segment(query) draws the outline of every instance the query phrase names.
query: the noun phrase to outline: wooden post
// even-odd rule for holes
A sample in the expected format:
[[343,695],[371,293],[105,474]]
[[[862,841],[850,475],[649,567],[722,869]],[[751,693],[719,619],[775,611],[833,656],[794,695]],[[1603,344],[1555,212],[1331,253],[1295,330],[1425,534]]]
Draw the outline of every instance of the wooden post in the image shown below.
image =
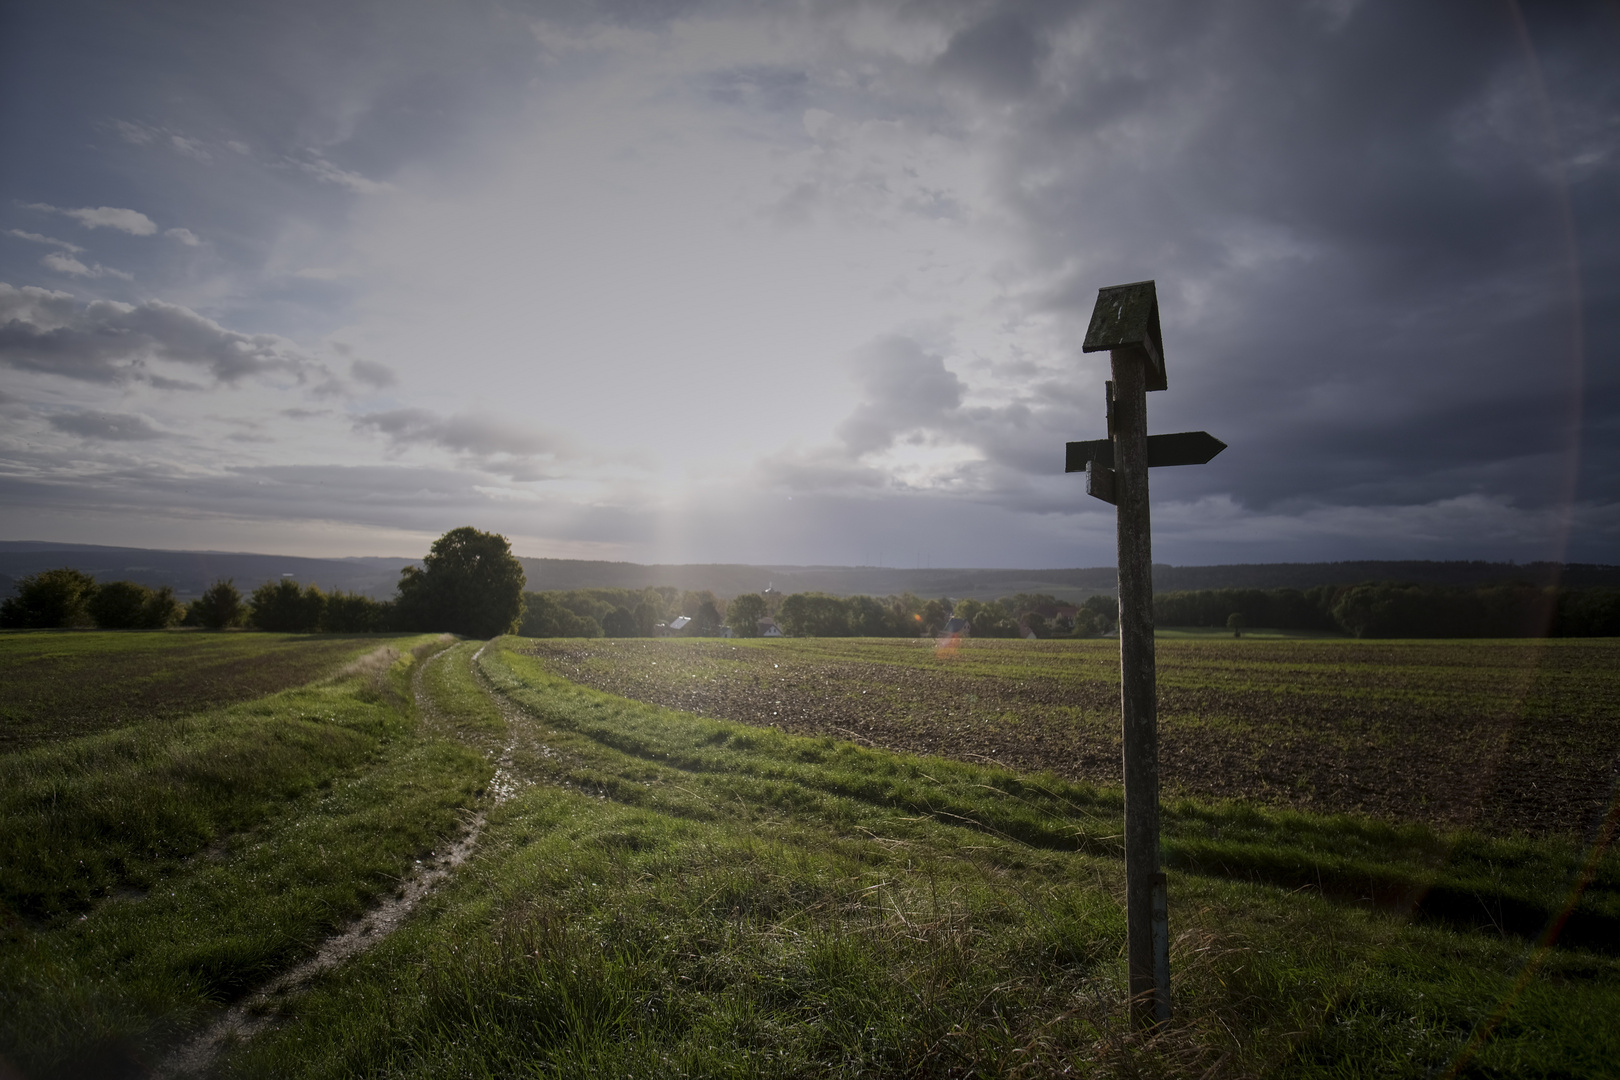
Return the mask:
[[1111,404],[1117,522],[1122,722],[1125,798],[1125,853],[1129,988],[1133,1021],[1140,1026],[1170,1019],[1166,884],[1160,869],[1159,832],[1159,784],[1156,721],[1156,691],[1146,409],[1148,355],[1142,347],[1130,346],[1111,350],[1112,385]]
[[1126,896],[1130,1006],[1133,1021],[1142,1027],[1170,1019],[1167,880],[1160,869],[1156,697],[1148,472],[1149,468],[1208,463],[1227,445],[1205,431],[1147,436],[1146,393],[1168,389],[1155,283],[1144,281],[1100,289],[1081,351],[1110,351],[1113,380],[1106,384],[1108,439],[1066,443],[1065,472],[1086,472],[1088,494],[1117,506],[1117,521],[1122,728],[1125,799]]

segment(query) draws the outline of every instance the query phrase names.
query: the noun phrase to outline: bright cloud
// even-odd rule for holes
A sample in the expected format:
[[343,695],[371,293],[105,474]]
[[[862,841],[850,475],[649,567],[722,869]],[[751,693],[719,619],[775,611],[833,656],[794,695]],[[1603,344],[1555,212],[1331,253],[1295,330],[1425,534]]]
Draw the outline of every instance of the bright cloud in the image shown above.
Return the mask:
[[131,209],[102,206],[93,208],[62,208],[40,203],[27,204],[30,209],[55,213],[74,219],[87,228],[107,228],[137,236],[149,236],[157,232],[157,225],[143,213]]
[[7,231],[8,235],[31,242],[54,246],[71,253],[82,253],[85,248],[53,237],[14,228]]
[[40,261],[46,268],[56,272],[78,277],[97,278],[109,276],[127,280],[133,280],[133,274],[105,267],[100,264],[87,265],[71,255],[64,252],[53,252],[44,256]]

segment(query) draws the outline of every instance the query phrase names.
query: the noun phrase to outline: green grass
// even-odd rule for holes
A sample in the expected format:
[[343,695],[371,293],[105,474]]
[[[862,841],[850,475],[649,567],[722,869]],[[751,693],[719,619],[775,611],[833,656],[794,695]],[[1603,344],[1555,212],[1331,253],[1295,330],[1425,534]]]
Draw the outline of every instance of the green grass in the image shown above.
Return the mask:
[[[1536,948],[1515,937],[1420,924],[1314,893],[1190,872],[1172,876],[1177,1022],[1149,1038],[1121,1026],[1120,864],[1109,844],[1119,827],[1117,794],[935,759],[911,759],[658,709],[572,686],[510,649],[489,650],[479,663],[485,676],[536,716],[528,762],[537,783],[493,813],[482,855],[404,931],[294,1004],[287,1023],[231,1060],[234,1075],[577,1076],[1049,1075],[1061,1071],[1118,1075],[1224,1075],[1421,1076],[1466,1058],[1464,1075],[1598,1075],[1620,1050],[1610,1017],[1620,1005],[1620,962],[1599,952]],[[1369,822],[1187,806],[1172,811],[1178,826],[1305,853],[1338,840],[1337,853],[1370,866],[1380,857],[1433,878],[1432,858],[1460,841]],[[1567,876],[1573,852],[1529,843],[1522,857]],[[465,703],[474,703],[472,675],[446,671]],[[1512,853],[1476,837],[1494,859]]]
[[[457,645],[419,672],[430,709],[407,706],[411,661],[180,720],[149,720],[149,737],[187,751],[315,724],[332,739],[290,738],[301,763],[239,805],[222,785],[199,784],[177,801],[235,821],[190,855],[128,856],[89,905],[7,922],[0,960],[0,1052],[31,1076],[75,1075],[113,1049],[145,1067],[388,889],[416,853],[441,841],[479,791],[486,820],[477,853],[394,934],[277,1006],[277,1023],[220,1061],[229,1076],[1045,1076],[1534,1077],[1611,1075],[1620,1054],[1620,962],[1610,941],[1565,939],[1550,948],[1505,922],[1517,905],[1537,918],[1561,910],[1575,884],[1590,879],[1574,910],[1600,931],[1620,892],[1615,856],[1596,859],[1571,837],[1495,836],[1193,798],[1165,804],[1176,1019],[1163,1030],[1133,1033],[1125,1022],[1118,789],[960,761],[896,754],[658,707],[588,689],[560,677],[517,639]],[[26,755],[137,802],[143,769],[125,770],[107,748],[120,731],[57,742]],[[86,852],[116,836],[104,822],[67,815]],[[1435,896],[1478,905],[1485,918],[1429,907]],[[833,655],[797,641],[762,656]],[[1056,662],[1039,656],[1007,662],[1020,670]]]
[[[149,1064],[175,1034],[307,954],[326,936],[393,888],[415,857],[454,831],[490,772],[484,758],[452,740],[420,731],[407,702],[413,654],[385,647],[349,673],[264,698],[184,718],[153,720],[0,757],[0,1053],[32,1076],[77,1075],[113,1047]],[[433,638],[393,641],[424,655],[439,646]]]

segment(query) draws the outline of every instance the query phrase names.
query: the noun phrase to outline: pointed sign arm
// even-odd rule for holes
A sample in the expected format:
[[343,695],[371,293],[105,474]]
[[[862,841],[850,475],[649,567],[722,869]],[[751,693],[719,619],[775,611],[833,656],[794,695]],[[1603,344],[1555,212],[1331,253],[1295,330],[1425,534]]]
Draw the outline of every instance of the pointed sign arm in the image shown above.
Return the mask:
[[[1197,431],[1149,436],[1147,440],[1148,465],[1152,467],[1205,464],[1227,448],[1227,444],[1206,432]],[[1084,472],[1089,461],[1110,468],[1114,466],[1113,443],[1108,439],[1067,442],[1065,472]]]

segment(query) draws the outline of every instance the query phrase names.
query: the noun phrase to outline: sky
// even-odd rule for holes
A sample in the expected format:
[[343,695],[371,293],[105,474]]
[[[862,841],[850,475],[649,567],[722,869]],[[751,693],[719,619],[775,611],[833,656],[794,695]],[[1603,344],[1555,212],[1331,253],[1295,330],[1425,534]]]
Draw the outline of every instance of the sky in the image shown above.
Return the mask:
[[1020,568],[1112,565],[1114,512],[1063,471],[1065,441],[1103,437],[1108,356],[1080,351],[1099,287],[1156,280],[1169,389],[1148,395],[1150,431],[1210,430],[1230,447],[1210,464],[1151,474],[1154,560],[1178,565],[1359,559],[1620,560],[1620,3],[1361,2],[636,2],[0,2],[0,538],[330,556],[422,554],[434,537],[461,524],[504,533],[520,555],[639,561]]

